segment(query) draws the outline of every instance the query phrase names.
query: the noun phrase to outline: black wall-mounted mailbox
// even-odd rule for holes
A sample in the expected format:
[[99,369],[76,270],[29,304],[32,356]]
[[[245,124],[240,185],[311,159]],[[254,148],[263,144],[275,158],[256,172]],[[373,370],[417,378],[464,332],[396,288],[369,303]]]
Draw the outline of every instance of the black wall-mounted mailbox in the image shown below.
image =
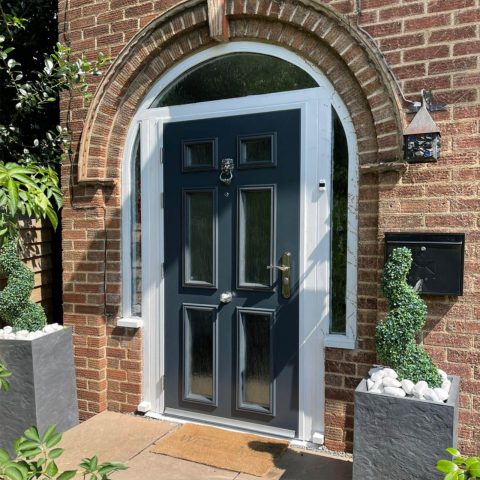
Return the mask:
[[464,258],[465,234],[455,233],[385,233],[385,261],[395,248],[402,247],[411,248],[413,259],[412,267],[408,277],[408,283],[412,286],[417,288],[422,295],[444,295],[459,296],[463,294]]

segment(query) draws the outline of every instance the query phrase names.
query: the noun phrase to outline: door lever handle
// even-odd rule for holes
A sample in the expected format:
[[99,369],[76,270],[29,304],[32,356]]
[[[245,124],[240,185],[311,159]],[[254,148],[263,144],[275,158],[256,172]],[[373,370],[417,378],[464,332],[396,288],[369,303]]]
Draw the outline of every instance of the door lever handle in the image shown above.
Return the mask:
[[276,269],[282,272],[286,272],[290,270],[290,266],[282,265],[270,265],[265,268],[270,269]]
[[281,272],[281,293],[283,297],[287,299],[290,298],[291,292],[292,283],[291,274],[290,275],[292,260],[290,251],[283,252],[281,259],[281,265],[270,265],[265,268],[272,270],[274,269]]

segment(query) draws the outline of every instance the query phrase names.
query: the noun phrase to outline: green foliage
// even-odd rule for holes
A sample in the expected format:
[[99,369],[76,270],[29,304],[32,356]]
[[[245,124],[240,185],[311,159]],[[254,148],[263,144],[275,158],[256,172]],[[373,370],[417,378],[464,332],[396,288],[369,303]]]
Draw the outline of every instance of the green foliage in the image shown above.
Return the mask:
[[445,450],[453,457],[452,461],[448,460],[439,460],[436,465],[437,470],[445,474],[444,480],[459,480],[480,479],[480,457],[465,457],[457,450],[453,448],[449,448]]
[[14,163],[4,163],[0,161],[0,246],[9,238],[17,236],[18,232],[18,217],[23,216],[39,219],[49,219],[55,229],[59,223],[56,210],[62,206],[62,195],[55,170],[49,166],[43,167],[36,164],[27,164],[21,165]]
[[0,362],[0,391],[3,391],[2,390],[6,392],[9,390],[10,386],[9,382],[8,382],[7,378],[11,376],[11,372],[9,371],[8,370],[4,364]]
[[429,356],[416,342],[416,334],[424,326],[426,313],[426,306],[414,289],[407,284],[407,276],[412,263],[411,251],[407,248],[403,247],[393,251],[385,266],[382,283],[382,290],[388,301],[389,312],[384,320],[379,323],[376,329],[375,339],[378,357],[387,365],[397,371],[400,379],[409,379],[415,382],[422,380],[426,381],[431,388],[439,387],[442,381],[437,369]]
[[42,307],[30,300],[31,293],[34,287],[34,274],[21,260],[18,255],[18,251],[17,240],[13,237],[9,237],[0,250],[0,273],[6,275],[8,279],[7,284],[4,289],[0,292],[0,319],[4,322],[18,330],[36,331],[42,329],[46,323],[46,316]]
[[20,480],[45,479],[68,480],[72,479],[77,475],[81,475],[84,479],[95,480],[109,480],[110,474],[128,468],[121,463],[113,462],[98,463],[98,457],[85,458],[80,465],[80,470],[59,471],[56,461],[63,453],[64,449],[57,447],[62,438],[62,434],[56,431],[56,426],[52,425],[46,430],[45,434],[41,437],[36,427],[30,427],[24,433],[14,444],[15,457],[11,457],[6,450],[0,448],[0,480]]
[[[40,307],[28,301],[33,285],[33,274],[27,270],[20,260],[14,240],[19,238],[19,220],[23,217],[49,220],[55,229],[58,223],[58,210],[62,205],[62,193],[59,185],[58,168],[69,148],[69,132],[58,124],[58,102],[62,92],[78,89],[87,102],[92,95],[86,80],[89,75],[100,75],[100,68],[110,61],[101,53],[93,63],[83,56],[75,61],[70,60],[70,49],[59,43],[52,47],[52,31],[57,27],[53,8],[57,3],[51,0],[0,0],[0,237],[0,270],[9,277],[7,286],[0,294],[0,318],[17,329],[37,330],[45,324],[45,315]],[[31,15],[32,20],[24,18],[22,14]]]

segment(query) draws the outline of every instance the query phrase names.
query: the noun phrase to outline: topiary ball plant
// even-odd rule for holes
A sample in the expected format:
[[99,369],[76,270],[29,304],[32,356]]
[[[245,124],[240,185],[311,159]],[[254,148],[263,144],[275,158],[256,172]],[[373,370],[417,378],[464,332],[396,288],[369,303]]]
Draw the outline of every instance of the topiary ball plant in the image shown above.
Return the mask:
[[46,325],[46,316],[42,307],[30,300],[31,293],[34,287],[34,273],[19,259],[18,250],[17,239],[13,237],[7,239],[0,250],[0,273],[7,276],[7,283],[4,289],[0,293],[0,319],[17,330],[22,330],[35,331],[40,330]]
[[397,371],[400,380],[407,379],[417,382],[423,380],[427,382],[430,388],[440,387],[442,382],[441,378],[431,358],[416,342],[416,335],[425,324],[426,310],[426,305],[415,290],[407,282],[407,276],[412,264],[412,255],[410,249],[403,247],[394,249],[385,266],[382,282],[382,290],[388,302],[389,311],[385,319],[377,325],[375,339],[378,357],[386,365]]

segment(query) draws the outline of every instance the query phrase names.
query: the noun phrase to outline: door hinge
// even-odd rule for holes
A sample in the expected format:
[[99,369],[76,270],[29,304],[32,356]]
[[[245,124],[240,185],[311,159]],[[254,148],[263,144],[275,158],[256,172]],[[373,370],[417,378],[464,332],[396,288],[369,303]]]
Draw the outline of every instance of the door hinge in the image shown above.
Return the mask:
[[165,376],[163,374],[160,379],[160,392],[162,393],[164,390],[164,380]]
[[164,147],[160,147],[160,152],[159,156],[160,164],[163,164],[164,162]]
[[160,271],[161,275],[161,279],[164,279],[165,275],[164,267],[164,263],[162,262],[160,267],[161,273]]
[[164,192],[161,192],[160,197],[160,208],[164,209]]

